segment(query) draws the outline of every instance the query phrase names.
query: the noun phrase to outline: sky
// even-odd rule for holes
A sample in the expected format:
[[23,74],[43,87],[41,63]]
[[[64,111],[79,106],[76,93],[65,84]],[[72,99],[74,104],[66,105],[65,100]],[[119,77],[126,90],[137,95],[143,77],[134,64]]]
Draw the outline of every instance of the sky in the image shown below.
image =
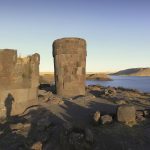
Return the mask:
[[87,72],[113,72],[129,68],[144,67],[150,67],[150,0],[0,0],[0,49],[7,48],[18,50],[18,55],[23,56],[34,53],[39,53],[41,57],[40,66],[40,71],[50,72],[54,71],[52,51],[52,44],[54,40],[65,37],[77,37],[85,39],[87,42]]

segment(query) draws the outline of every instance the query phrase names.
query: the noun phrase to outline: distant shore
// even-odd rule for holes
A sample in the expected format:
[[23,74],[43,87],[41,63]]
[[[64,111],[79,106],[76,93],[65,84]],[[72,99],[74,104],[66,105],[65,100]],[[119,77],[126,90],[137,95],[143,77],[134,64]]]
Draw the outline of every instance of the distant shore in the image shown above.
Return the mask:
[[[101,81],[111,81],[112,80],[110,76],[104,73],[94,73],[90,74],[92,73],[87,73],[86,76],[86,80],[90,80]],[[52,82],[54,82],[54,73],[52,72],[40,72],[40,83],[43,84],[48,84]]]

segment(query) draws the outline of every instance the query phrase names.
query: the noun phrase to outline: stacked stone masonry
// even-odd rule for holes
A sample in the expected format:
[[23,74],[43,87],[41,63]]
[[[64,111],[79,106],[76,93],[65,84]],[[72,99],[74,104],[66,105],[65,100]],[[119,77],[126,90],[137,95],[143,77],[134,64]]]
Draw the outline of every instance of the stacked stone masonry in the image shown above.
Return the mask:
[[[22,58],[17,56],[17,51],[15,50],[7,49],[4,49],[0,50],[0,117],[3,117],[7,115],[7,109],[10,107],[11,111],[11,115],[20,113],[24,111],[24,109],[30,106],[36,102],[37,98],[37,89],[39,85],[39,66],[40,58],[39,54],[36,54]],[[6,106],[8,105],[12,105],[13,106]],[[9,100],[10,102],[8,102],[8,98]]]
[[53,46],[54,67],[55,71],[55,77],[56,91],[58,95],[65,97],[72,97],[80,95],[85,95],[85,84],[86,64],[86,54],[87,56],[86,49],[86,41],[82,39],[78,38],[62,38],[64,39],[59,39],[54,41]]

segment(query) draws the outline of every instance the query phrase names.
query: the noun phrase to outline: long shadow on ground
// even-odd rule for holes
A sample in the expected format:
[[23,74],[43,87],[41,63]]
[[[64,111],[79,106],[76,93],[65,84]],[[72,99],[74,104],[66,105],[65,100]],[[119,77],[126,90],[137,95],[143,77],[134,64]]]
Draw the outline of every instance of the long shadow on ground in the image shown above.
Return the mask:
[[[33,144],[40,141],[43,145],[43,150],[77,150],[73,147],[69,146],[69,140],[65,143],[68,143],[67,145],[61,145],[60,136],[61,135],[64,124],[70,123],[76,126],[83,128],[90,128],[94,135],[94,142],[93,146],[89,148],[85,148],[85,150],[149,150],[150,145],[149,140],[150,142],[150,130],[149,121],[145,122],[144,124],[138,125],[132,128],[125,126],[115,122],[110,125],[102,126],[104,125],[94,126],[90,123],[91,119],[90,113],[91,114],[97,110],[99,110],[104,114],[114,114],[117,108],[113,105],[94,102],[89,103],[88,107],[83,107],[70,101],[65,101],[65,105],[60,105],[60,107],[65,110],[61,113],[63,119],[58,116],[47,109],[43,107],[38,107],[34,109],[28,110],[21,116],[13,116],[8,120],[0,124],[0,150],[30,150]],[[19,124],[23,124],[23,130],[16,129],[11,127]],[[31,126],[26,129],[27,125]],[[79,146],[78,150],[82,150]],[[67,140],[65,139],[61,139],[62,140]]]

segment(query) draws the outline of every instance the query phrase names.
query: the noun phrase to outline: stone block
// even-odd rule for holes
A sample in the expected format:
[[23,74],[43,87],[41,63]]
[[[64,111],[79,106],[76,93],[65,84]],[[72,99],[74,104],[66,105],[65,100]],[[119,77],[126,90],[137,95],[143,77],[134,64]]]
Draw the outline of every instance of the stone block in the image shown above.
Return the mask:
[[119,106],[117,112],[117,118],[119,122],[122,122],[126,124],[131,126],[135,124],[136,122],[136,110],[134,106],[130,105],[121,105],[123,106]]

